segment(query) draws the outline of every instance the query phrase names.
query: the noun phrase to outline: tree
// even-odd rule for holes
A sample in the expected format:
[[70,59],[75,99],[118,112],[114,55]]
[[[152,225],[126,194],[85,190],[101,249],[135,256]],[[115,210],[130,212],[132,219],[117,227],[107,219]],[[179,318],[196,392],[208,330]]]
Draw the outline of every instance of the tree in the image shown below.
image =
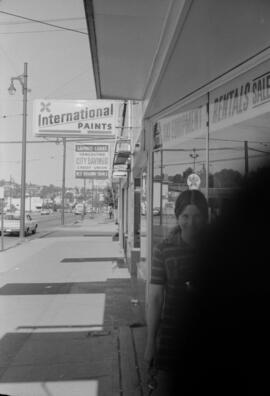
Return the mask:
[[175,174],[171,179],[174,184],[181,184],[183,181],[183,176],[180,174]]
[[193,173],[193,169],[190,167],[188,167],[183,173],[183,180],[186,184],[187,183],[187,179],[189,175]]
[[65,199],[71,203],[75,202],[74,201],[74,196],[72,192],[68,191],[65,193]]
[[221,171],[217,172],[213,175],[214,181],[214,187],[223,188],[227,188],[240,187],[243,181],[243,176],[238,171],[231,169],[222,169]]

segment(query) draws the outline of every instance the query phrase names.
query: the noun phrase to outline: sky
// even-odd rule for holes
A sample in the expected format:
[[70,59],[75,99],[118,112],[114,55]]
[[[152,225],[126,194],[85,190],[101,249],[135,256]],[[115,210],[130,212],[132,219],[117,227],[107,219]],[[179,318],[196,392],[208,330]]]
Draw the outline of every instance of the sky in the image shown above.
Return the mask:
[[[41,185],[47,185],[52,184],[62,186],[62,168],[63,146],[45,142],[44,138],[34,136],[32,125],[33,103],[34,99],[72,99],[89,100],[96,99],[96,95],[88,36],[83,4],[83,0],[0,0],[0,142],[22,140],[22,118],[23,98],[20,83],[16,80],[14,84],[17,90],[15,95],[10,96],[8,92],[11,77],[16,77],[23,74],[24,62],[28,62],[28,88],[32,90],[28,95],[27,140],[34,140],[39,143],[27,144],[26,182]],[[14,181],[20,184],[21,166],[21,144],[10,144],[0,143],[0,179],[9,180],[11,176]],[[66,187],[83,186],[83,181],[74,178],[74,143],[67,143],[66,170]],[[25,20],[17,16],[29,18],[46,22],[59,26],[59,28]],[[65,30],[60,27],[77,30],[78,32]],[[3,12],[18,15],[14,16],[4,14]]]

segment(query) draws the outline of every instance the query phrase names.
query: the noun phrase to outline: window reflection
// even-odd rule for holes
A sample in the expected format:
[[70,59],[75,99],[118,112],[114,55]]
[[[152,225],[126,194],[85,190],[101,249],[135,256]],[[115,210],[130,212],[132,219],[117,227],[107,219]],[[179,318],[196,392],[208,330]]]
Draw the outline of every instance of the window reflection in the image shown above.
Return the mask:
[[248,121],[245,121],[210,134],[209,147],[209,204],[211,208],[211,219],[216,218],[226,207],[229,203],[232,195],[236,190],[240,188],[246,177],[259,168],[265,166],[269,162],[270,156],[270,141],[268,129],[265,124],[266,119],[265,115]]
[[[246,177],[259,168],[269,164],[270,156],[270,138],[269,134],[270,116],[270,102],[264,101],[258,104],[254,102],[254,92],[237,89],[238,85],[245,86],[245,81],[258,81],[252,74],[264,73],[265,64],[259,71],[250,71],[238,79],[230,81],[226,86],[221,86],[195,102],[184,107],[179,112],[161,120],[156,124],[153,139],[159,137],[153,157],[153,246],[167,236],[176,223],[174,212],[174,203],[180,192],[188,188],[187,179],[190,174],[195,173],[200,177],[200,190],[208,197],[210,221],[214,221],[230,202],[233,193],[240,188]],[[245,95],[245,100],[249,105],[240,111],[241,95]],[[225,112],[231,105],[231,111]],[[222,94],[228,90],[229,94]]]
[[176,224],[174,209],[176,199],[180,193],[188,188],[187,179],[189,175],[195,172],[200,176],[203,188],[205,188],[206,182],[206,135],[207,129],[206,96],[188,106],[187,106],[180,112],[159,121],[160,146],[158,150],[156,149],[153,156],[153,200],[152,204],[153,210],[152,223],[153,221],[153,246],[162,240],[167,237],[171,230]]

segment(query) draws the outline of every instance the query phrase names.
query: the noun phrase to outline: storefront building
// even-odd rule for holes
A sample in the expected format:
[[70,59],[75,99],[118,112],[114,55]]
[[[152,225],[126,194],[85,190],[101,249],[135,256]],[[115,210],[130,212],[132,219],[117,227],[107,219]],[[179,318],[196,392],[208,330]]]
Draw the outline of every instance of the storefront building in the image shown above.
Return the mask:
[[[270,108],[270,4],[262,0],[217,0],[188,0],[136,2],[128,1],[92,2],[85,0],[86,15],[88,20],[90,42],[99,98],[128,99],[134,106],[134,101],[141,103],[142,112],[137,114],[136,126],[141,125],[140,134],[131,148],[132,162],[128,188],[132,187],[133,203],[137,202],[134,193],[136,189],[140,192],[139,211],[124,210],[121,215],[133,218],[132,224],[140,228],[139,258],[137,262],[138,273],[148,281],[151,268],[151,257],[153,246],[166,236],[175,223],[174,202],[180,191],[188,188],[187,179],[190,174],[197,174],[200,179],[200,188],[208,198],[210,219],[217,217],[229,201],[231,195],[240,185],[245,176],[268,163],[270,156],[270,139],[269,132]],[[133,237],[133,248],[137,243]]]

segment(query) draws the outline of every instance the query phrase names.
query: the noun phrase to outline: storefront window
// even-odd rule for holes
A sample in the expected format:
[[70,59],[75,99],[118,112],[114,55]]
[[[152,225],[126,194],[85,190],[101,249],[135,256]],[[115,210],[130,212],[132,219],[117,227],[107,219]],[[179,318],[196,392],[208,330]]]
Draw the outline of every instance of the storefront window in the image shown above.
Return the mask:
[[[155,150],[153,158],[153,246],[169,235],[170,231],[176,226],[176,219],[174,213],[174,208],[176,199],[180,192],[188,188],[187,179],[190,174],[195,173],[200,176],[201,182],[201,187],[205,189],[206,171],[206,137],[207,129],[206,96],[191,105],[184,107],[182,111],[172,115],[159,121],[160,139],[160,146]],[[156,141],[156,134],[154,135]]]
[[190,174],[194,173],[200,177],[200,190],[208,197],[210,221],[214,220],[230,202],[233,193],[239,189],[247,175],[270,163],[270,136],[269,132],[270,118],[270,60],[262,64],[212,91],[195,102],[184,107],[173,114],[156,122],[153,129],[154,152],[153,159],[153,246],[167,236],[176,223],[174,212],[175,201],[180,192],[188,188],[187,183],[187,178]]
[[270,138],[269,133],[270,111],[270,62],[266,62],[224,85],[210,93],[210,100],[209,129],[210,133],[209,144],[209,201],[212,217],[216,217],[230,201],[230,197],[235,190],[239,189],[246,176],[251,172],[267,164],[270,157]]

